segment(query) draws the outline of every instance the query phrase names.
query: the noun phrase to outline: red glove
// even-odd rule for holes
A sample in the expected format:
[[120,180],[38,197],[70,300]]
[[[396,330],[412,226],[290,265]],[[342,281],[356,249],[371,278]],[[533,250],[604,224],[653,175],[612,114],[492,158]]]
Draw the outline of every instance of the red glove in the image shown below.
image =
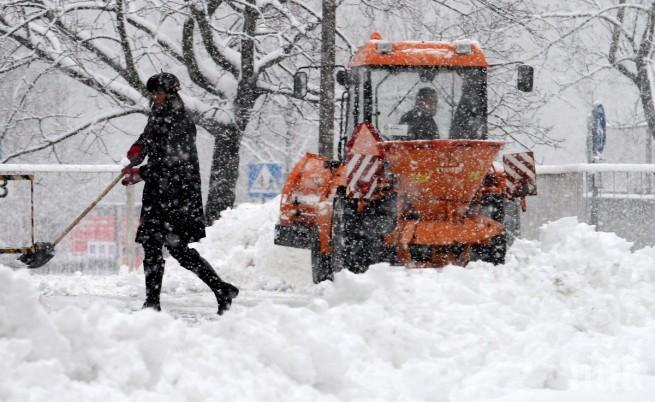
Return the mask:
[[140,145],[133,144],[130,148],[127,153],[127,157],[130,162],[134,162],[138,160],[141,156],[141,154],[143,149],[144,148]]
[[130,185],[135,184],[143,180],[140,171],[140,167],[126,167],[120,171],[125,175],[121,183],[126,186]]

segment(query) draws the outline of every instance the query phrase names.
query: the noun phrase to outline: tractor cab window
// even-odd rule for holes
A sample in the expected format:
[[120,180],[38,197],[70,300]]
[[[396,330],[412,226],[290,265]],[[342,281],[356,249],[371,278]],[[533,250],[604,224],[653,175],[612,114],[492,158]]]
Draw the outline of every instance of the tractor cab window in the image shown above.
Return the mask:
[[384,140],[393,140],[462,139],[486,139],[486,73],[485,69],[409,68],[377,68],[370,71],[370,86],[372,90],[372,121]]

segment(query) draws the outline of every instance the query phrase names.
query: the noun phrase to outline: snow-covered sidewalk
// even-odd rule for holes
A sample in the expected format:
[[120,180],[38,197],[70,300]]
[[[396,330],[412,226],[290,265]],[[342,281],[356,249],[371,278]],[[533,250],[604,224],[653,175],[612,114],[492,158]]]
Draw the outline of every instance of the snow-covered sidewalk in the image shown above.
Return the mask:
[[516,401],[648,401],[655,393],[655,248],[630,251],[630,244],[612,234],[599,233],[569,217],[543,227],[540,241],[519,240],[512,246],[505,267],[473,262],[466,268],[448,267],[441,270],[410,270],[378,263],[362,276],[340,272],[333,283],[312,285],[307,252],[274,246],[271,239],[277,204],[245,205],[227,213],[196,248],[217,267],[220,274],[244,289],[231,311],[221,317],[214,316],[214,298],[199,280],[169,259],[161,302],[165,313],[138,310],[144,294],[141,272],[106,276],[78,275],[46,275],[0,267],[0,400],[123,401],[464,401],[483,400]]

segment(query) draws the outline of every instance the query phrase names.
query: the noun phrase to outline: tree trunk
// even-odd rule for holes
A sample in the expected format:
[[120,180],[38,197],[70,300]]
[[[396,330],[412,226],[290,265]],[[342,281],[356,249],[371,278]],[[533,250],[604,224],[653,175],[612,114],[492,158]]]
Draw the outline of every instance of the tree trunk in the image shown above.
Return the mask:
[[653,97],[652,89],[650,80],[647,74],[644,74],[644,76],[639,87],[640,97],[643,111],[648,127],[648,139],[646,145],[646,159],[645,163],[652,163],[652,152],[651,145],[655,136],[655,103]]
[[247,0],[244,12],[244,36],[241,40],[241,73],[234,102],[234,123],[226,128],[210,130],[214,137],[215,141],[210,177],[209,191],[205,215],[206,224],[210,225],[219,218],[221,211],[233,207],[236,196],[236,188],[239,172],[239,154],[241,139],[251,117],[251,113],[259,94],[256,90],[256,77],[254,68],[255,60],[255,45],[253,39],[255,35],[257,20],[259,16],[255,0]]
[[[640,70],[639,77],[639,92],[645,119],[646,119],[648,125],[649,135],[653,138],[655,138],[655,103],[653,96],[650,78],[646,70],[646,66]],[[648,160],[647,163],[651,163]]]
[[235,189],[239,173],[239,152],[241,137],[241,131],[234,125],[226,127],[218,128],[209,131],[215,139],[211,167],[209,183],[209,189],[205,212],[206,225],[211,225],[215,220],[219,219],[221,211],[233,207],[236,195]]
[[216,126],[204,127],[215,138],[210,175],[208,197],[205,210],[205,220],[207,225],[211,225],[215,221],[219,219],[221,211],[233,207],[236,196],[236,186],[239,174],[239,153],[242,136],[251,118],[251,113],[257,99],[258,95],[253,87],[240,82],[235,102],[235,124],[227,126]]

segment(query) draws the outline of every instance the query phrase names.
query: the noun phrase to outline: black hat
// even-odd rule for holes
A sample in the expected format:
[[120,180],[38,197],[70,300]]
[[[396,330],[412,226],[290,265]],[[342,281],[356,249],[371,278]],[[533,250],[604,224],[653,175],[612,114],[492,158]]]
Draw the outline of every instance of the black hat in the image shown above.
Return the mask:
[[423,87],[418,90],[417,97],[423,99],[430,97],[435,97],[438,95],[437,94],[436,90],[430,87]]
[[180,87],[180,83],[177,77],[171,73],[161,72],[163,73],[156,74],[149,78],[147,82],[147,90],[151,93],[157,91],[162,91],[170,94],[177,93]]

